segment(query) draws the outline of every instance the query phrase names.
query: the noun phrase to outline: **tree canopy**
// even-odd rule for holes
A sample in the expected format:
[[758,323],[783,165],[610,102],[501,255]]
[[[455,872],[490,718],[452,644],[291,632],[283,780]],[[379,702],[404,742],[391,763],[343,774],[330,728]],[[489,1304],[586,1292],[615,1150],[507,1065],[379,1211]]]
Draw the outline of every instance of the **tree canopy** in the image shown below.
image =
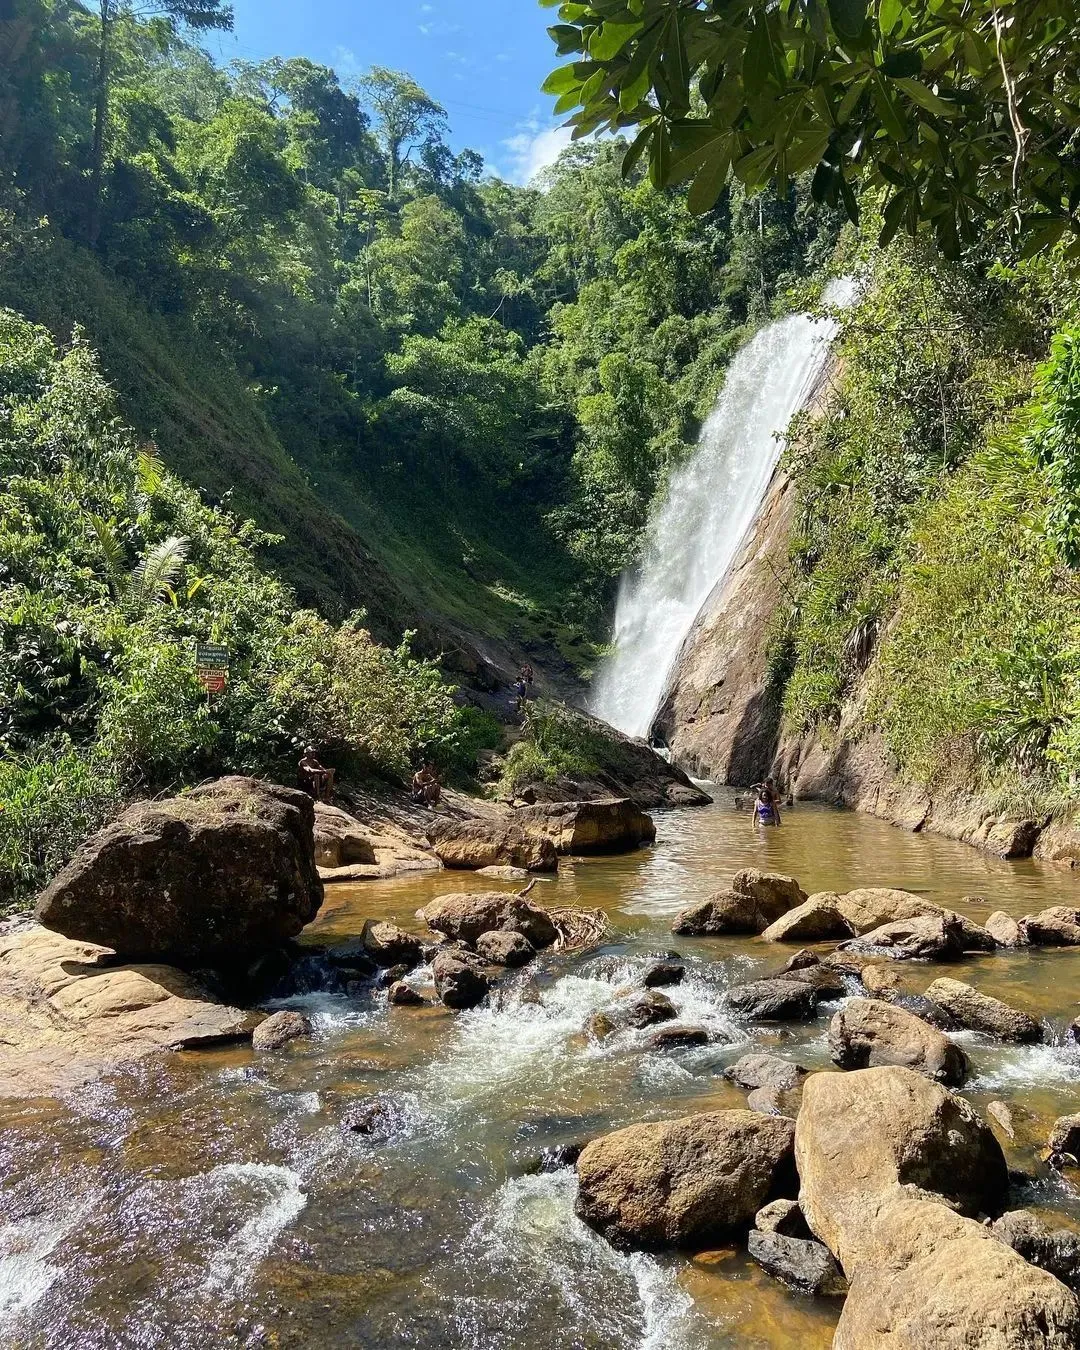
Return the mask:
[[653,182],[665,186],[690,180],[690,210],[709,210],[731,174],[750,189],[812,171],[814,200],[843,205],[850,219],[858,218],[858,189],[878,189],[883,201],[882,243],[902,229],[930,227],[945,255],[955,257],[1002,221],[1025,252],[1035,252],[1070,233],[1074,257],[1080,253],[1080,14],[1074,0],[690,0],[566,0],[551,34],[561,55],[575,58],[554,70],[545,85],[581,136],[602,129],[640,128],[627,156],[628,168],[647,153]]

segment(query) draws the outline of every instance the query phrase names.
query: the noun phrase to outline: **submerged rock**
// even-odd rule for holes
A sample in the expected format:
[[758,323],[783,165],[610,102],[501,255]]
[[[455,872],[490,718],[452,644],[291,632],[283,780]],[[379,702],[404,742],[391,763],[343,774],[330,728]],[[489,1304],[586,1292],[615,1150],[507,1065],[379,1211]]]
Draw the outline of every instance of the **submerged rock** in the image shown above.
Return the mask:
[[324,894],[315,866],[313,802],[305,793],[249,778],[231,777],[197,788],[180,797],[136,804],[85,843],[41,895],[35,915],[42,924],[69,937],[108,946],[126,957],[184,965],[231,968],[294,937],[316,916]]
[[755,1021],[806,1020],[813,1016],[821,996],[820,991],[811,985],[793,978],[764,979],[733,986],[725,992],[725,1001],[730,1008]]
[[860,975],[861,982],[871,996],[900,1007],[941,1030],[955,1029],[961,1025],[951,1013],[928,996],[910,993],[902,988],[898,972],[890,965],[880,964],[875,961],[863,966]]
[[310,1035],[312,1030],[311,1022],[305,1015],[293,1010],[281,1010],[269,1016],[256,1027],[252,1036],[252,1046],[255,1051],[270,1051],[275,1050],[292,1040]]
[[577,1162],[579,1189],[576,1210],[581,1218],[619,1247],[653,1248],[704,1244],[749,1221],[769,1198],[793,1186],[792,1154],[793,1122],[745,1111],[702,1112],[679,1120],[635,1125],[594,1140],[586,1146]]
[[0,1097],[53,1096],[99,1078],[104,1073],[157,1052],[249,1039],[259,1019],[253,1014],[221,1003],[196,980],[177,969],[156,964],[120,965],[110,949],[70,940],[34,924],[0,939]]
[[929,999],[945,1009],[963,1026],[969,1029],[983,1032],[1002,1040],[1023,1043],[1043,1040],[1043,1028],[1035,1018],[1026,1013],[1012,1008],[1002,1001],[981,993],[968,984],[949,978],[939,978],[932,983],[926,992]]
[[479,892],[474,893],[453,893],[441,896],[430,902],[421,912],[421,916],[430,927],[452,939],[474,944],[486,931],[514,931],[520,933],[537,949],[553,944],[559,934],[548,912],[517,893],[499,892]]
[[510,867],[531,872],[554,872],[559,864],[554,843],[546,834],[525,828],[517,820],[498,817],[476,817],[464,820],[435,820],[428,832],[428,839],[440,861],[448,868],[475,869],[494,867]]
[[660,1051],[704,1045],[708,1043],[710,1038],[707,1030],[701,1026],[680,1024],[661,1027],[649,1037],[648,1045],[651,1050]]
[[347,1107],[341,1118],[341,1126],[347,1132],[365,1136],[377,1142],[386,1142],[401,1134],[407,1126],[409,1116],[404,1104],[390,1094],[381,1093],[371,1098],[353,1103]]
[[852,1070],[895,1065],[915,1070],[938,1082],[956,1086],[962,1082],[967,1070],[967,1060],[962,1051],[941,1032],[907,1010],[879,1000],[859,998],[851,1000],[835,1014],[829,1026],[828,1037],[831,1058],[840,1068]]
[[748,1250],[751,1257],[768,1273],[799,1293],[815,1296],[837,1296],[846,1293],[847,1283],[835,1260],[825,1245],[813,1239],[787,1236],[777,1231],[761,1231],[754,1229],[748,1236]]

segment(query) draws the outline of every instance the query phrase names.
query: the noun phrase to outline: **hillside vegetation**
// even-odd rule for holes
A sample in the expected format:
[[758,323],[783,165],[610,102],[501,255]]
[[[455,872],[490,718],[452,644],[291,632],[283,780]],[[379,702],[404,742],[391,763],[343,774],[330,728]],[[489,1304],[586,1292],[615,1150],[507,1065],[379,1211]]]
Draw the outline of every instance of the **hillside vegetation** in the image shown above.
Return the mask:
[[1055,260],[1008,267],[976,260],[965,266],[944,264],[921,246],[895,246],[872,264],[867,295],[845,318],[837,349],[839,374],[824,417],[808,425],[787,458],[800,495],[784,604],[774,623],[771,675],[781,689],[787,730],[833,736],[847,700],[864,690],[854,727],[880,727],[904,777],[939,792],[981,793],[1012,809],[1047,810],[1073,794],[1080,769],[1080,592],[1075,569],[1080,556],[1080,489],[1076,468],[1080,451],[1080,354],[1075,327],[1075,292]]

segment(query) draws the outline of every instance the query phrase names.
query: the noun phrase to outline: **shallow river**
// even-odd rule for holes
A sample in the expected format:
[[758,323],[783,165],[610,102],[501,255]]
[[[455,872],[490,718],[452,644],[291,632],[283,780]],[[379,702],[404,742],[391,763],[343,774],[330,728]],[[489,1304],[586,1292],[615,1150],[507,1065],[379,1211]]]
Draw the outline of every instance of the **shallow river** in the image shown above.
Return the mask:
[[[811,1067],[828,1065],[824,1030],[834,1002],[808,1027],[753,1029],[721,1010],[725,985],[780,966],[788,954],[753,939],[672,940],[670,917],[749,865],[790,873],[809,891],[869,885],[904,886],[984,920],[994,907],[1017,915],[1058,903],[1077,904],[1080,878],[1053,865],[1002,862],[933,836],[915,836],[863,817],[805,805],[786,815],[784,828],[754,836],[747,817],[724,801],[711,808],[660,815],[658,845],[630,856],[564,863],[557,880],[537,882],[534,900],[605,907],[612,925],[606,947],[575,959],[551,957],[510,981],[492,1006],[465,1013],[385,1007],[385,996],[310,995],[290,1002],[313,1015],[317,1037],[257,1058],[243,1049],[181,1054],[97,1084],[67,1102],[0,1102],[0,1345],[18,1350],[229,1346],[636,1350],[828,1346],[839,1308],[789,1295],[733,1249],[665,1258],[617,1253],[573,1217],[573,1172],[537,1173],[540,1151],[635,1121],[745,1103],[719,1072],[753,1044],[775,1048]],[[1036,1164],[1052,1117],[1080,1109],[1080,1053],[1061,1043],[1064,1024],[1075,1015],[1080,951],[973,956],[958,969],[906,965],[907,985],[921,991],[937,974],[952,973],[1047,1019],[1052,1033],[1045,1046],[999,1047],[967,1032],[958,1037],[973,1062],[966,1091],[980,1106],[997,1096],[1016,1107],[1017,1135],[1009,1161],[1037,1176],[1013,1198],[1080,1218],[1080,1204],[1068,1182]],[[611,1003],[650,953],[671,948],[687,959],[687,979],[668,992],[686,1019],[713,1029],[716,1043],[661,1055],[644,1049],[645,1032],[622,1032],[597,1045],[582,1034],[587,1016]],[[415,928],[414,911],[438,893],[482,886],[467,875],[444,873],[331,889],[312,937],[324,941],[358,934],[367,916],[391,917]],[[375,1093],[391,1094],[401,1114],[401,1132],[384,1144],[343,1132],[339,1120],[347,1104]]]

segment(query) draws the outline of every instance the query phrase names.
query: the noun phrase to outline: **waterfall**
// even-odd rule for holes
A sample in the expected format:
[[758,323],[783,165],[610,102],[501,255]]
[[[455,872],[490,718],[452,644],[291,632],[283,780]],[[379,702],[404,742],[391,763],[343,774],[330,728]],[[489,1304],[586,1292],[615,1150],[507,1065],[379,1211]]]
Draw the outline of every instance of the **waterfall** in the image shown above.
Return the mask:
[[[833,319],[797,314],[778,320],[759,332],[736,356],[692,456],[672,474],[666,495],[652,512],[640,566],[622,576],[617,600],[612,651],[599,670],[590,701],[592,711],[627,734],[646,737],[659,708],[678,654],[705,600],[730,567],[762,501],[783,446],[783,437],[794,414],[804,405],[822,371],[837,327]],[[845,307],[856,297],[857,282],[845,277],[829,284],[822,298],[827,305]]]

